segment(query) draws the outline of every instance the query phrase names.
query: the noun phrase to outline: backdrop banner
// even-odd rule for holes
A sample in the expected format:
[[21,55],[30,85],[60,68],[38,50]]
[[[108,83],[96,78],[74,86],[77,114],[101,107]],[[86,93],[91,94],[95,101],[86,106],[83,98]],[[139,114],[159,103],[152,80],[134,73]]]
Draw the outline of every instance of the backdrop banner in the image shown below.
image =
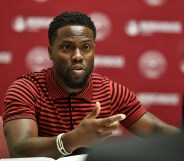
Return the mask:
[[160,118],[169,123],[177,126],[181,126],[182,112],[182,95],[184,91],[184,0],[178,0],[107,0],[79,0],[75,1],[69,0],[31,0],[27,1],[21,0],[1,0],[0,10],[1,9],[0,18],[2,22],[0,26],[1,37],[0,42],[0,70],[1,74],[0,89],[0,116],[3,112],[3,100],[8,88],[17,77],[32,71],[37,71],[49,66],[53,65],[48,56],[48,42],[47,33],[48,25],[55,15],[64,11],[80,11],[85,13],[91,17],[97,27],[96,50],[95,67],[94,72],[100,73],[109,77],[115,81],[124,85],[134,92],[145,107]]

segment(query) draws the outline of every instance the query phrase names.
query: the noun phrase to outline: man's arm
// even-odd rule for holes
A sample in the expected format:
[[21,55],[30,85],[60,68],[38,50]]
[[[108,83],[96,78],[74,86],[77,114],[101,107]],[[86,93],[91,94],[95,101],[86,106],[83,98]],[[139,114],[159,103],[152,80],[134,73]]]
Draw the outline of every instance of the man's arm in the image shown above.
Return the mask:
[[[5,123],[4,128],[5,134],[9,149],[11,157],[51,157],[56,159],[62,156],[58,150],[56,144],[56,137],[38,137],[38,129],[36,121],[29,119],[15,119],[17,120],[12,120]],[[72,152],[77,149],[81,147],[89,147],[94,144],[102,141],[106,139],[112,135],[112,131],[117,129],[119,126],[119,121],[125,119],[125,115],[121,114],[116,115],[109,117],[101,119],[96,119],[100,112],[100,105],[101,104],[97,103],[93,111],[86,116],[80,123],[77,128],[63,135],[62,140],[65,148],[67,152]]]
[[7,122],[4,126],[4,130],[11,158],[12,157],[31,157],[44,156],[48,157],[59,158],[60,154],[56,146],[56,137],[38,137],[38,131],[37,124],[34,120],[30,119],[15,119],[17,120],[12,120]]
[[181,128],[180,130],[179,128],[168,124],[164,122],[149,112],[147,112],[133,124],[128,128],[131,132],[139,136],[149,135],[158,134],[166,135],[173,134],[181,132]]

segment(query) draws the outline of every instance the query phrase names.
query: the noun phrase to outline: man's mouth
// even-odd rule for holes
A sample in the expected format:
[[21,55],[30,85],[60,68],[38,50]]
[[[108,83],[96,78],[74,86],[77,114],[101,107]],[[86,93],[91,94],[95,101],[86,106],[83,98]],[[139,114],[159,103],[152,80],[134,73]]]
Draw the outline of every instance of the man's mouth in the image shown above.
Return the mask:
[[83,65],[77,64],[72,66],[71,65],[70,70],[85,70],[85,67]]
[[79,76],[85,72],[85,67],[82,65],[77,65],[79,64],[75,65],[74,65],[70,67],[70,69],[72,72],[74,74]]

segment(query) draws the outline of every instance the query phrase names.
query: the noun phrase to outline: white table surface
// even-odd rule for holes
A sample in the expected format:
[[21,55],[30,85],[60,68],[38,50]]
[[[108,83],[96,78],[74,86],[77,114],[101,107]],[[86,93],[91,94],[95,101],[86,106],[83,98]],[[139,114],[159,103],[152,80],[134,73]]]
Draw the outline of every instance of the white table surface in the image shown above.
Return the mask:
[[0,161],[85,161],[87,156],[87,154],[83,154],[81,155],[77,155],[71,156],[60,158],[56,160],[52,158],[44,157],[37,157],[21,158],[10,158],[0,159]]

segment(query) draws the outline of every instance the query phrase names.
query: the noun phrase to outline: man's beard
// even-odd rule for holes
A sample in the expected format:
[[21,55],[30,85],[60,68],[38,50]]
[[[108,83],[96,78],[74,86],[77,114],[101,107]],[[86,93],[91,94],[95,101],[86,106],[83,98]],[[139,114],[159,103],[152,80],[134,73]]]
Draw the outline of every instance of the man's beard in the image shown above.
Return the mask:
[[90,76],[91,72],[89,73],[90,72],[86,73],[86,74],[80,82],[76,82],[72,81],[72,80],[67,74],[61,78],[63,78],[63,80],[67,86],[74,89],[78,89],[83,88],[87,85],[89,76]]
[[65,72],[67,73],[61,74],[60,75],[67,86],[73,89],[80,89],[85,87],[88,83],[89,78],[93,70],[93,66],[95,65],[92,65],[89,69],[88,67],[88,71],[86,68],[86,73],[81,81],[74,81],[74,78],[71,78],[70,74],[69,73],[68,75],[69,71]]

